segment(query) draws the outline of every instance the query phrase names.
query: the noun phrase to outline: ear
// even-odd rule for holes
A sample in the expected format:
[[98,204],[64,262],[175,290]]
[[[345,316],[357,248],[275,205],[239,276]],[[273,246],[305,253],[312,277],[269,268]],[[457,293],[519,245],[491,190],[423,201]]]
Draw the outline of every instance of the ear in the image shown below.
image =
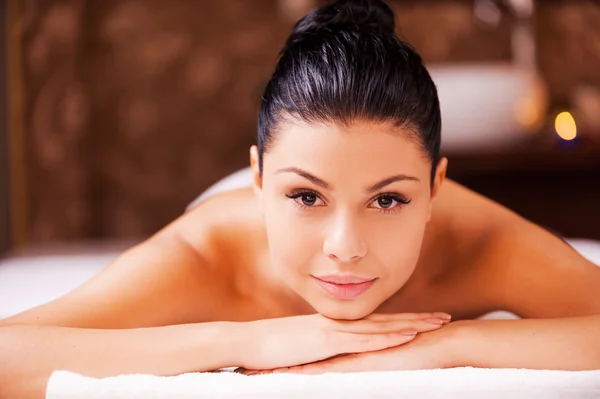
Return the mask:
[[439,160],[434,177],[433,185],[431,193],[431,199],[429,209],[428,221],[431,219],[432,209],[434,201],[439,193],[442,185],[445,180],[446,176],[448,161],[447,157],[443,157]]
[[252,172],[252,185],[253,189],[261,215],[263,215],[263,200],[262,179],[259,166],[259,158],[258,149],[256,145],[250,146],[249,156],[250,154],[250,165]]

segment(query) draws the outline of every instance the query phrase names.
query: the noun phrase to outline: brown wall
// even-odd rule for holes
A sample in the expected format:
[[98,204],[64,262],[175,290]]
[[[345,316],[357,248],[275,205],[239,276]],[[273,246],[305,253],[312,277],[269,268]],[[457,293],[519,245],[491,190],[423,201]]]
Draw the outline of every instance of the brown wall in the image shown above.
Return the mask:
[[[25,142],[27,242],[34,243],[101,237],[132,237],[149,235],[180,214],[187,202],[220,177],[246,165],[248,148],[254,141],[257,105],[279,50],[295,19],[317,1],[283,0],[36,0],[18,2],[21,17],[12,23],[20,35],[23,108],[22,123]],[[400,33],[421,52],[427,62],[506,60],[510,57],[508,23],[504,21],[496,31],[483,27],[473,19],[471,1],[412,1],[392,1],[398,12]],[[590,82],[600,86],[600,6],[591,1],[538,2],[539,64],[555,101],[564,101],[578,82]]]

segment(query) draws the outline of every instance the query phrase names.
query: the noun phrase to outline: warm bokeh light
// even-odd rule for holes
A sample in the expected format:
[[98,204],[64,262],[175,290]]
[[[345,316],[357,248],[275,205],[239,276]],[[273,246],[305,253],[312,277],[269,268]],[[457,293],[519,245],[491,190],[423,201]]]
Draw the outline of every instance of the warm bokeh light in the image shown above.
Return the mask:
[[528,98],[522,99],[516,103],[515,110],[516,119],[519,124],[524,127],[534,132],[536,131],[535,126],[539,125],[542,118],[542,112],[541,105],[539,105],[543,102],[533,96]]
[[577,133],[577,129],[575,121],[571,113],[567,112],[561,112],[556,116],[555,123],[555,129],[558,136],[565,140],[572,140],[576,137]]

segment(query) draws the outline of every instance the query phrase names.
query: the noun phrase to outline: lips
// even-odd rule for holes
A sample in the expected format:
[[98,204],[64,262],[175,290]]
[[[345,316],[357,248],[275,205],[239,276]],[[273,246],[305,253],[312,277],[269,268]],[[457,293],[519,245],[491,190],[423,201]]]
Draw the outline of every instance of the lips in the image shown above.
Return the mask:
[[373,285],[377,278],[371,279],[367,279],[354,276],[344,276],[330,275],[328,276],[313,277],[318,286],[325,292],[336,299],[346,299],[344,300],[354,299],[369,289]]

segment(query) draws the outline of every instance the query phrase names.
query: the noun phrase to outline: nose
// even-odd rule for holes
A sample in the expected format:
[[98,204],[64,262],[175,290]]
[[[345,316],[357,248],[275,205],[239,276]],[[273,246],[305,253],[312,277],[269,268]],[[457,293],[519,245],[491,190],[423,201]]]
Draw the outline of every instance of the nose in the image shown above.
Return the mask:
[[338,217],[332,224],[328,230],[324,241],[323,248],[324,253],[330,258],[342,262],[349,262],[358,260],[366,256],[367,252],[367,247],[366,243],[363,239],[360,229],[359,223],[348,217]]

